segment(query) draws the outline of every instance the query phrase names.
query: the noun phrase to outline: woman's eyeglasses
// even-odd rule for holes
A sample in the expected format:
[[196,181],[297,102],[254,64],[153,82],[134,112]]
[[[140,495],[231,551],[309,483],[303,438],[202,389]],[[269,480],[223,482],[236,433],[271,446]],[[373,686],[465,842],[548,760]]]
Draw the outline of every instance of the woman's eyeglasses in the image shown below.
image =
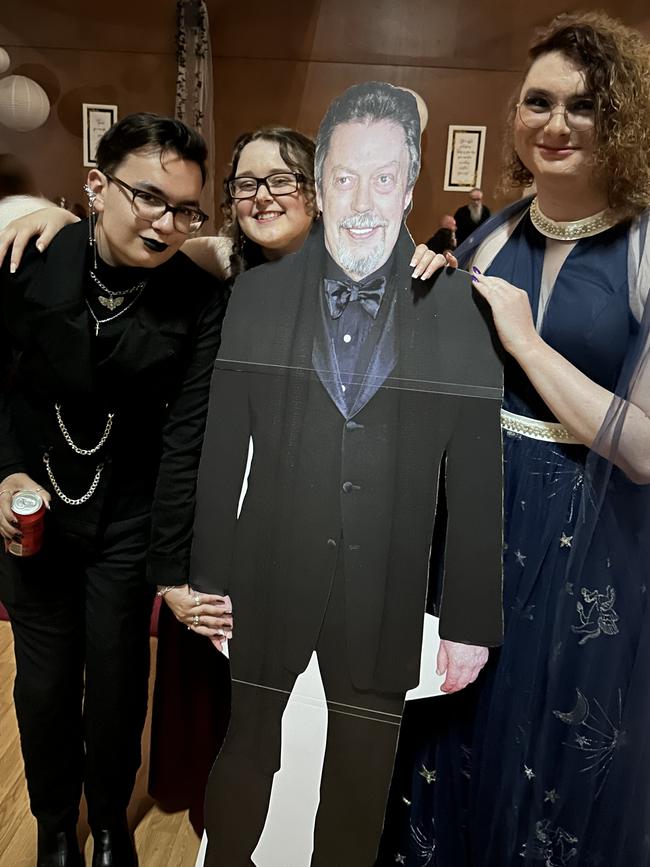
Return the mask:
[[584,132],[592,130],[595,125],[595,109],[594,100],[590,97],[577,97],[566,103],[561,102],[553,103],[544,96],[536,95],[529,95],[516,105],[521,122],[526,126],[533,129],[545,127],[551,120],[554,114],[558,113],[558,109],[563,113],[566,125],[571,129],[578,132]]
[[271,196],[281,196],[290,194],[296,191],[299,185],[306,178],[299,172],[276,172],[262,178],[246,176],[237,177],[228,182],[228,187],[231,197],[235,200],[253,198],[257,195],[260,186],[264,185]]

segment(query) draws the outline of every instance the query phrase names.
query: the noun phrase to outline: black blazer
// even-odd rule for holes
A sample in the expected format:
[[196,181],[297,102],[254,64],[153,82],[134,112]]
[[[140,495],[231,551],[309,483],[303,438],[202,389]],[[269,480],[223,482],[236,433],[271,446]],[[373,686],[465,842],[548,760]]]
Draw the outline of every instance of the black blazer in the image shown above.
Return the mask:
[[[0,479],[13,472],[26,471],[41,485],[51,491],[42,456],[48,451],[56,480],[67,495],[77,498],[88,489],[99,460],[105,465],[98,489],[86,505],[67,506],[54,494],[48,526],[92,540],[100,535],[107,522],[150,513],[154,496],[151,563],[151,579],[165,584],[186,581],[196,470],[204,424],[211,370],[218,345],[227,296],[223,287],[180,253],[152,271],[145,292],[131,314],[104,327],[115,329],[115,342],[107,357],[95,359],[94,325],[85,303],[83,282],[87,274],[87,225],[84,221],[62,230],[43,255],[30,246],[16,275],[9,275],[7,263],[0,273],[1,313],[2,391],[0,395]],[[110,411],[114,412],[113,430],[100,456],[79,457],[66,445],[56,420],[54,404],[59,402],[63,418],[77,444],[85,448],[98,442]]]
[[[348,414],[339,390],[322,320],[322,280],[325,248],[319,226],[298,253],[240,276],[235,285],[212,382],[209,416],[201,461],[191,568],[191,584],[205,591],[228,591],[232,595],[236,633],[231,654],[233,678],[272,684],[274,664],[302,671],[315,645],[337,560],[345,572],[349,662],[357,687],[400,692],[417,683],[432,531],[440,462],[446,453],[449,523],[441,614],[441,635],[459,641],[493,646],[501,642],[501,439],[499,421],[502,370],[488,329],[469,292],[451,294],[431,292],[416,303],[409,275],[413,244],[405,229],[398,242],[394,295],[354,408]],[[235,518],[250,437],[254,451],[247,492],[239,520]]]

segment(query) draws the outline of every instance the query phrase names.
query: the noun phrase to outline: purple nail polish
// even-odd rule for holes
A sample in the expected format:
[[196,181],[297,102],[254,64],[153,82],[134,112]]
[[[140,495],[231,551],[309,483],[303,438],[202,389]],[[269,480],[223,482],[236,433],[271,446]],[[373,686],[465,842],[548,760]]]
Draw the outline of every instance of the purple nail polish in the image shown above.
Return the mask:
[[477,274],[481,275],[482,272],[475,266],[473,266],[471,270]]

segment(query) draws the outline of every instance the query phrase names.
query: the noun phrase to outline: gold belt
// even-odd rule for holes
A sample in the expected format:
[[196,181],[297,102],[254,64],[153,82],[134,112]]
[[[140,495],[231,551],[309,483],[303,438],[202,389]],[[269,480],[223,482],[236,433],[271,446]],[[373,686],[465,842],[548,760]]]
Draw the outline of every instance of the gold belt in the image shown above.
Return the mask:
[[574,438],[563,425],[555,422],[547,422],[523,416],[501,409],[501,426],[503,430],[537,440],[567,444],[580,444],[580,440]]

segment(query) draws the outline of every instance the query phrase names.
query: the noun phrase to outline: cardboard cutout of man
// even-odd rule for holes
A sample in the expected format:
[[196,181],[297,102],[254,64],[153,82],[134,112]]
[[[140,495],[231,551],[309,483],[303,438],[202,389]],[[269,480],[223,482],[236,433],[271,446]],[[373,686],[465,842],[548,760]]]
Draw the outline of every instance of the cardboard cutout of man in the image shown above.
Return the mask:
[[[280,765],[282,715],[295,682],[316,651],[328,707],[327,740],[311,864],[321,867],[372,867],[380,838],[405,692],[418,683],[423,625],[428,589],[428,564],[441,461],[445,454],[448,522],[439,627],[452,667],[467,645],[495,646],[501,639],[501,445],[499,421],[501,370],[487,324],[473,301],[468,276],[457,275],[452,286],[412,287],[410,261],[415,247],[404,223],[420,164],[420,126],[414,95],[387,84],[373,82],[352,87],[330,105],[317,138],[316,177],[321,218],[300,252],[243,274],[236,282],[224,326],[221,351],[215,369],[200,473],[191,584],[201,590],[231,594],[235,632],[230,649],[233,689],[231,726],[209,781],[206,802],[207,866],[248,867],[265,823],[273,778]],[[250,440],[254,444],[248,487],[237,515]],[[280,850],[270,866],[294,867]]]

